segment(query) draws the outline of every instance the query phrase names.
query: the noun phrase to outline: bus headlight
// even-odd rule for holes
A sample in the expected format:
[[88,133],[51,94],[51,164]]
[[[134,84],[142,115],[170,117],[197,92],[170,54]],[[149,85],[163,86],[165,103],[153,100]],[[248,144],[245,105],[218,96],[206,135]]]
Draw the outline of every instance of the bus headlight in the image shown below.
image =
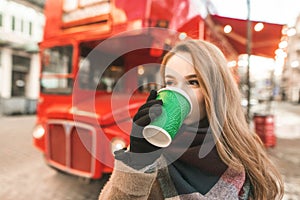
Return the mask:
[[45,130],[43,126],[42,125],[39,125],[35,126],[35,127],[33,131],[33,136],[35,139],[39,139],[44,136],[45,132]]
[[122,149],[126,147],[126,142],[121,138],[113,138],[111,141],[111,152],[113,153],[118,150]]

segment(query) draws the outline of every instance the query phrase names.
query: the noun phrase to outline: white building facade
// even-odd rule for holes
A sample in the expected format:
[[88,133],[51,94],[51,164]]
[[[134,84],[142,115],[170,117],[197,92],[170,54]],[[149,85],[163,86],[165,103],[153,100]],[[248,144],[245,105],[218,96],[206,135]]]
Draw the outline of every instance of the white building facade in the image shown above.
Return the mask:
[[39,93],[39,84],[40,62],[38,51],[38,42],[42,41],[44,24],[45,21],[42,8],[27,3],[23,4],[19,1],[4,0],[0,0],[0,114],[29,113],[34,113],[36,110],[36,104]]
[[294,27],[289,27],[287,30],[288,41],[287,54],[287,58],[283,75],[283,79],[282,81],[285,94],[286,100],[291,102],[294,103],[300,103],[300,16],[299,16],[296,21]]

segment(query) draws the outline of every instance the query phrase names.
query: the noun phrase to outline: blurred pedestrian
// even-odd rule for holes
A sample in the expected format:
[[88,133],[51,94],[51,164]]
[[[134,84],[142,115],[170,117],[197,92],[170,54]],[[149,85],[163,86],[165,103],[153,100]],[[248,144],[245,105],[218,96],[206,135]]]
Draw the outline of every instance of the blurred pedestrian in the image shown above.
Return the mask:
[[134,117],[130,139],[130,148],[115,152],[115,164],[113,173],[101,192],[99,198],[101,200],[115,199],[130,200],[153,199],[157,200],[164,199],[245,199],[266,200],[281,199],[283,195],[283,183],[279,173],[270,160],[258,136],[249,129],[241,105],[240,93],[226,64],[226,59],[220,50],[213,44],[200,40],[187,40],[178,44],[165,56],[161,66],[161,71],[165,87],[177,87],[186,91],[192,100],[192,113],[188,116],[169,147],[162,148],[156,147],[146,141],[142,135],[143,128],[161,114],[163,102],[156,99],[157,91],[152,90],[146,102],[138,111]]

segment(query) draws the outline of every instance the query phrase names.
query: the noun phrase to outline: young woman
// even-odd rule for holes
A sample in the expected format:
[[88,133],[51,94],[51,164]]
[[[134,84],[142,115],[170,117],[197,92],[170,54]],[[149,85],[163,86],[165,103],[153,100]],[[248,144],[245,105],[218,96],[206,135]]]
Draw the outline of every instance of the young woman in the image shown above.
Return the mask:
[[156,100],[157,92],[152,90],[147,101],[139,110],[134,117],[130,140],[130,148],[126,150],[121,150],[115,153],[115,167],[110,179],[100,193],[99,200],[105,200],[120,199],[125,200],[158,199],[224,199],[235,200],[241,199],[268,200],[281,199],[283,195],[283,183],[279,173],[271,162],[261,142],[255,133],[250,130],[244,116],[240,103],[240,93],[226,64],[226,60],[220,50],[211,43],[199,40],[187,40],[176,45],[164,58],[161,69],[165,87],[177,87],[186,91],[191,98],[193,109],[191,114],[187,117],[170,146],[163,148],[156,147],[148,143],[142,136],[142,129],[162,113],[162,100]]

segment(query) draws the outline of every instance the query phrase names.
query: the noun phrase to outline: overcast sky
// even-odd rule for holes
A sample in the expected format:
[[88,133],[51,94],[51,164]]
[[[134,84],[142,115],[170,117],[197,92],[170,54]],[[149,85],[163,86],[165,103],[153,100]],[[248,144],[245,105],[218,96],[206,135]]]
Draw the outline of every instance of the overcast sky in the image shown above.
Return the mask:
[[[256,21],[261,21],[273,23],[293,25],[297,16],[300,14],[300,0],[250,0],[251,10],[250,17],[251,15],[251,20]],[[213,4],[218,15],[235,18],[246,19],[247,17],[247,0],[208,0]]]

